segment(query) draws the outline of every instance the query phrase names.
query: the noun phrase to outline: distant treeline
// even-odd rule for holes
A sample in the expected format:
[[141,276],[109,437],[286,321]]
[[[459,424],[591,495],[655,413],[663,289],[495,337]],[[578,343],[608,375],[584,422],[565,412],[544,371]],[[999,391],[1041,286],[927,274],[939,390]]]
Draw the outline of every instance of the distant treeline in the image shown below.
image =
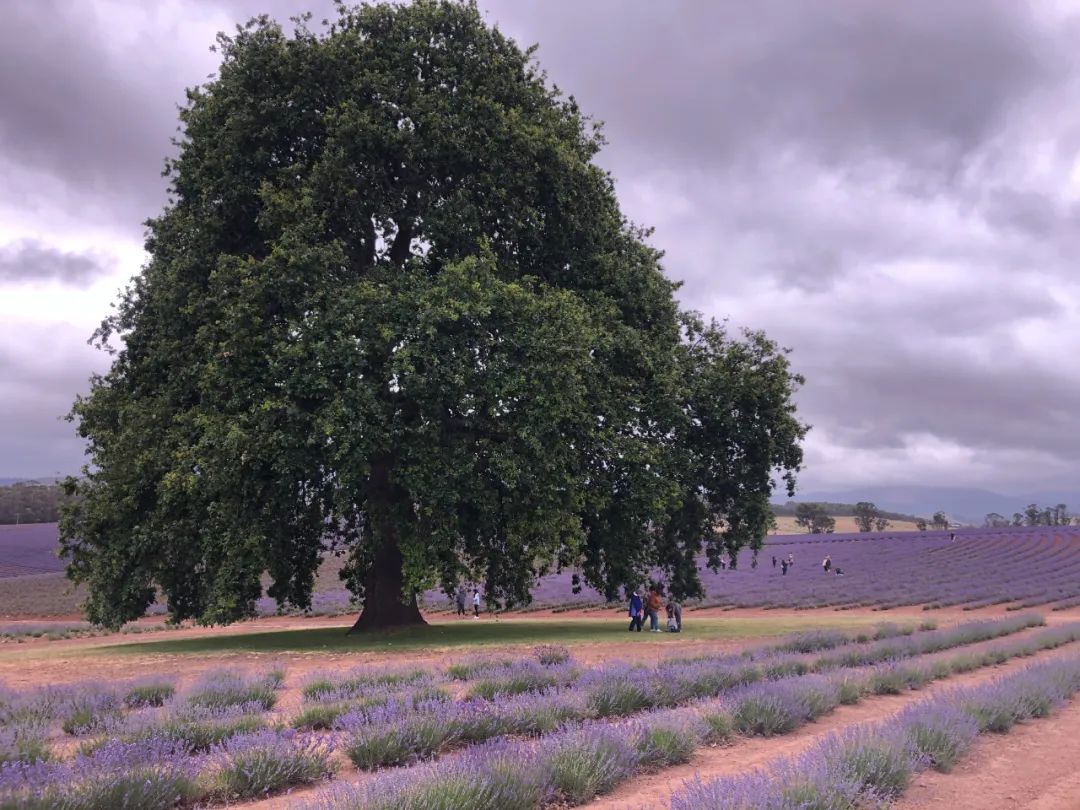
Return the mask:
[[58,521],[60,507],[67,497],[59,484],[43,484],[35,482],[21,482],[14,484],[0,487],[0,525],[28,523],[49,523]]
[[[824,502],[812,502],[815,504],[821,506],[828,515],[835,517],[856,517],[856,504],[851,504]],[[776,517],[797,517],[796,512],[799,502],[789,501],[785,504],[772,504],[771,508]],[[915,522],[919,519],[915,516],[905,514],[878,510],[878,514],[888,520],[897,521]]]

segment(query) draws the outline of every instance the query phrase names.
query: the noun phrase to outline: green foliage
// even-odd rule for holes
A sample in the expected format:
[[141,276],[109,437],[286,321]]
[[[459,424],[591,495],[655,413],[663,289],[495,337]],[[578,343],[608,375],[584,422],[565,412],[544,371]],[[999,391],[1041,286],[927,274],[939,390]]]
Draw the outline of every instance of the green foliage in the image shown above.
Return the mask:
[[139,684],[132,687],[124,697],[124,704],[130,708],[140,708],[152,706],[162,706],[166,700],[172,697],[175,692],[175,686],[169,682]]
[[63,487],[57,484],[43,484],[35,482],[21,482],[0,487],[0,524],[35,523],[49,523],[57,521],[61,506],[67,498]]
[[708,744],[715,745],[724,744],[731,741],[735,733],[735,722],[730,712],[722,709],[704,711],[701,716],[706,725],[705,740]]
[[638,750],[642,764],[653,767],[669,767],[676,764],[681,764],[689,761],[700,741],[695,731],[691,726],[680,727],[672,726],[657,726],[644,729],[638,743]]
[[526,604],[536,573],[573,563],[609,598],[660,568],[675,596],[700,595],[696,556],[704,550],[711,563],[762,543],[775,479],[792,492],[806,428],[796,418],[791,394],[802,380],[791,372],[785,352],[758,332],[735,337],[679,308],[646,232],[629,225],[619,210],[611,178],[592,161],[603,143],[598,128],[545,81],[531,54],[485,23],[473,3],[423,1],[345,8],[323,33],[299,25],[291,35],[265,17],[218,41],[219,76],[188,93],[177,157],[168,164],[172,204],[149,224],[148,263],[95,337],[101,346],[122,335],[110,368],[73,407],[72,417],[91,454],[82,480],[70,479],[61,532],[72,580],[89,585],[89,619],[112,627],[141,615],[160,588],[174,618],[221,624],[251,615],[266,572],[279,604],[308,607],[319,560],[329,546],[347,556],[342,575],[376,625],[416,621],[415,593],[482,575],[489,604]]
[[796,524],[807,529],[808,532],[813,534],[830,533],[835,532],[835,519],[829,515],[824,505],[817,503],[799,503],[796,508]]

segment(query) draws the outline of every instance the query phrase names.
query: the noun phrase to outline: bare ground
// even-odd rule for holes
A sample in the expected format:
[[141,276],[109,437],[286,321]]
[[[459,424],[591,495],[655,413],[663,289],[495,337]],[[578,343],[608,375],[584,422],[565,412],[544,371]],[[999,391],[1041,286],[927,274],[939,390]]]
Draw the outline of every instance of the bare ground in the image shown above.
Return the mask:
[[1080,806],[1080,771],[1076,768],[1080,759],[1080,700],[1075,700],[1048,719],[1030,721],[1016,727],[1006,735],[991,735],[980,738],[951,774],[932,772],[922,773],[892,810],[924,810],[928,808],[948,808],[952,810],[1078,810]]

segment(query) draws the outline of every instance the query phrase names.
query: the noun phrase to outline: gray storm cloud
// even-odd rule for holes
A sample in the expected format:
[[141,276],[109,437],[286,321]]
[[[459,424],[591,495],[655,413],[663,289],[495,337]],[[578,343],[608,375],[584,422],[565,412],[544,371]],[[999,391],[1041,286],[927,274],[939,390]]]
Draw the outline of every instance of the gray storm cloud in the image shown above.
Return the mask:
[[[913,482],[1031,488],[1079,476],[1076,414],[1080,405],[1080,285],[1072,266],[1080,230],[1080,107],[1079,30],[1072,15],[1009,0],[802,3],[797,0],[650,3],[483,0],[481,10],[521,44],[540,43],[538,58],[550,78],[604,124],[609,145],[599,158],[615,177],[624,208],[634,221],[653,227],[669,273],[682,281],[684,303],[736,326],[760,327],[794,350],[793,363],[808,377],[799,406],[813,425],[804,480],[807,489]],[[86,256],[48,243],[51,219],[85,215],[118,245],[137,244],[143,221],[166,201],[160,171],[185,87],[201,82],[213,67],[212,30],[266,11],[282,20],[309,7],[316,21],[333,14],[331,3],[278,0],[186,0],[152,12],[132,0],[16,4],[0,30],[0,166],[12,181],[0,188],[0,218],[34,201],[34,233],[0,229],[0,242],[33,244],[41,261],[0,265],[2,283],[78,278]],[[35,438],[67,472],[78,463],[82,448],[34,410],[35,397],[60,405],[104,362],[50,343],[57,373],[10,389],[11,369],[0,365],[0,385],[14,393],[0,430],[9,434],[0,475],[42,472],[32,457]],[[5,346],[30,352],[25,325],[3,327]],[[89,312],[75,331],[82,341],[106,312]],[[47,333],[54,316],[44,298],[35,321]],[[117,283],[139,268],[115,269]]]
[[111,262],[99,256],[64,251],[33,240],[25,240],[0,247],[0,284],[11,282],[55,281],[76,285],[84,285],[109,272]]

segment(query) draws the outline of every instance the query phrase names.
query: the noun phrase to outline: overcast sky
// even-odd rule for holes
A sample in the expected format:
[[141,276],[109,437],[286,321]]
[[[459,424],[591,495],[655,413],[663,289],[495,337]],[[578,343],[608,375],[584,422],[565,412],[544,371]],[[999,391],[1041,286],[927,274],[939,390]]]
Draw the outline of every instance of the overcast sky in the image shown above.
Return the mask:
[[[1080,239],[1080,27],[1070,4],[983,0],[647,2],[643,0],[483,0],[488,19],[523,44],[540,43],[538,58],[553,80],[605,124],[609,144],[600,161],[614,173],[623,208],[634,221],[651,226],[686,305],[735,324],[762,328],[793,350],[793,365],[808,378],[798,400],[810,424],[803,489],[899,484],[982,486],[1016,492],[1075,485],[1080,469],[1080,275],[1074,267]],[[108,359],[85,344],[120,289],[143,263],[141,222],[159,210],[165,198],[161,172],[185,89],[214,72],[213,34],[261,11],[283,18],[310,7],[321,19],[331,3],[278,0],[8,0],[0,39],[0,477],[73,474],[82,462],[82,446],[61,416]]]

